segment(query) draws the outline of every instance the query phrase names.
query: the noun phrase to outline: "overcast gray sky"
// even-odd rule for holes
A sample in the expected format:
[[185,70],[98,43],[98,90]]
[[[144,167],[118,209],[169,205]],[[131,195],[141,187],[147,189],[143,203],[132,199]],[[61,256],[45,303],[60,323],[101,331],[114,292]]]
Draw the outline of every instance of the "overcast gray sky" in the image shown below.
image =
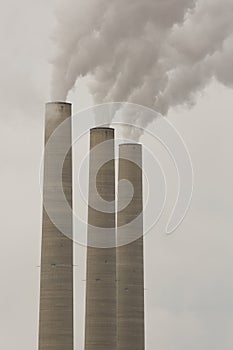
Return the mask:
[[[233,140],[232,136],[233,122],[233,91],[213,79],[197,98],[196,104],[189,109],[185,107],[178,107],[170,109],[168,117],[182,135],[188,147],[193,162],[195,178],[194,192],[190,210],[182,224],[173,235],[167,237],[164,233],[164,224],[168,219],[170,207],[176,192],[176,182],[173,177],[174,171],[164,152],[155,143],[154,151],[164,164],[168,187],[168,201],[164,215],[154,230],[145,237],[146,299],[146,348],[164,350],[220,350],[233,350],[233,287],[232,186],[233,171],[232,160]],[[57,2],[40,0],[40,2],[10,0],[1,4],[0,24],[1,52],[0,56],[1,74],[0,158],[2,166],[0,175],[1,183],[1,207],[0,299],[0,348],[7,350],[36,350],[38,338],[39,276],[41,225],[41,201],[39,181],[39,173],[43,143],[44,103],[50,99],[50,85],[52,68],[49,62],[53,54],[54,45],[52,39]],[[80,266],[75,269],[75,295],[76,299],[75,312],[75,334],[76,349],[83,350],[84,270],[85,249],[76,245],[76,263]],[[76,87],[67,98],[74,103],[74,112],[94,104],[87,88],[88,77],[76,82]]]

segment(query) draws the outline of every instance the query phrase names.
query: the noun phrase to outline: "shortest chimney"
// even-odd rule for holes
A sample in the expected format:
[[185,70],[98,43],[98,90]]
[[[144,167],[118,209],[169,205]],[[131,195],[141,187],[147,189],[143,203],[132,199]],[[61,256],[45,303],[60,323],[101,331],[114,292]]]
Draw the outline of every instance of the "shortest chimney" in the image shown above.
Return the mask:
[[145,346],[144,333],[144,274],[143,241],[143,222],[142,213],[143,209],[142,186],[142,146],[139,144],[123,144],[119,146],[119,163],[118,186],[117,242],[116,258],[117,264],[117,343],[117,350],[144,350]]

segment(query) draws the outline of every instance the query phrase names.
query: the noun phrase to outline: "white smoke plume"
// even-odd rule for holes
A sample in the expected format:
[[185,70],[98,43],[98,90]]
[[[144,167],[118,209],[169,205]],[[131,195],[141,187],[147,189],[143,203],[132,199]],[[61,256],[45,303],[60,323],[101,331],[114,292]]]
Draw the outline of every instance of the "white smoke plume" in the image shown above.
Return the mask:
[[[52,96],[54,100],[65,100],[70,89],[72,89],[79,77],[87,76],[89,81],[89,87],[96,103],[119,101],[126,101],[144,105],[155,109],[165,115],[171,107],[181,104],[193,104],[197,93],[209,83],[210,79],[214,78],[228,86],[233,86],[233,0],[85,0],[66,0],[57,12],[57,26],[54,38],[57,48],[57,52],[53,61]],[[141,126],[150,121],[142,119]]]

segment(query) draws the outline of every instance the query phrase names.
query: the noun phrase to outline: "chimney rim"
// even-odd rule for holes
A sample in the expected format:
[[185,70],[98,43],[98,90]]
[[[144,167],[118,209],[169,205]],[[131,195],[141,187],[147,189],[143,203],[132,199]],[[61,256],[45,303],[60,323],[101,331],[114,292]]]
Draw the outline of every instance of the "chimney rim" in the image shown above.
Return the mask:
[[91,128],[90,131],[92,132],[93,131],[100,130],[104,130],[115,131],[115,129],[110,127],[93,127],[95,128]]
[[68,105],[72,105],[72,103],[68,102],[63,101],[65,102],[59,101],[49,101],[51,102],[46,102],[46,105],[57,105],[61,104]]

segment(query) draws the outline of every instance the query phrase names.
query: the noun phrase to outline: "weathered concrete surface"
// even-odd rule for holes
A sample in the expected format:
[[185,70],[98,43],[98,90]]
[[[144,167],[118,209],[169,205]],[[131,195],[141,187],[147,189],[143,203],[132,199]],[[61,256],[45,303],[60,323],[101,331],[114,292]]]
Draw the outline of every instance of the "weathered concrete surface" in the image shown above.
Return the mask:
[[[143,220],[141,214],[143,209],[142,194],[142,173],[141,169],[142,163],[142,149],[140,144],[124,144],[119,146],[119,174],[118,181],[126,179],[133,185],[134,193],[132,201],[124,184],[118,186],[118,208],[122,209],[118,212],[117,225],[117,240],[118,244],[123,244],[125,235],[132,237],[139,237],[131,243],[118,247],[116,252],[117,268],[117,350],[144,350],[145,345],[144,334],[144,274],[143,251]],[[129,201],[129,203],[123,210],[121,206]],[[135,222],[132,221],[136,218],[140,218]]]
[[[41,259],[40,309],[39,332],[39,350],[73,350],[73,247],[72,240],[60,232],[51,221],[44,208],[43,210],[42,242]],[[46,105],[45,128],[45,145],[55,129],[59,125],[71,115],[71,105],[67,103],[50,103]],[[44,178],[44,198],[49,195],[50,190],[57,191],[57,183],[52,183],[51,176],[53,170],[51,166],[51,159],[58,159],[60,150],[58,146],[57,148],[45,153]],[[62,175],[62,179],[65,195],[72,208],[72,155],[70,150],[65,160]],[[60,142],[71,142],[71,122],[65,130],[59,134]],[[65,216],[66,226],[70,231],[68,236],[72,237],[72,214]],[[59,212],[61,209],[60,203],[54,203],[53,210]]]
[[[115,161],[107,161],[114,158],[114,130],[109,128],[95,128],[90,131],[90,149],[93,150],[95,146],[103,146],[90,153],[89,178],[89,198],[88,221],[92,227],[89,226],[88,231],[87,264],[86,299],[86,316],[85,339],[85,350],[116,350],[116,248],[95,248],[105,242],[97,241],[102,232],[103,232],[109,244],[115,243],[115,204],[115,193]],[[99,169],[96,177],[95,172],[96,163],[104,163],[108,162]],[[106,201],[102,207],[99,205],[102,197]],[[113,213],[107,213],[108,207],[112,207]],[[95,185],[101,198],[97,194],[94,190]],[[106,145],[102,142],[108,141]]]

